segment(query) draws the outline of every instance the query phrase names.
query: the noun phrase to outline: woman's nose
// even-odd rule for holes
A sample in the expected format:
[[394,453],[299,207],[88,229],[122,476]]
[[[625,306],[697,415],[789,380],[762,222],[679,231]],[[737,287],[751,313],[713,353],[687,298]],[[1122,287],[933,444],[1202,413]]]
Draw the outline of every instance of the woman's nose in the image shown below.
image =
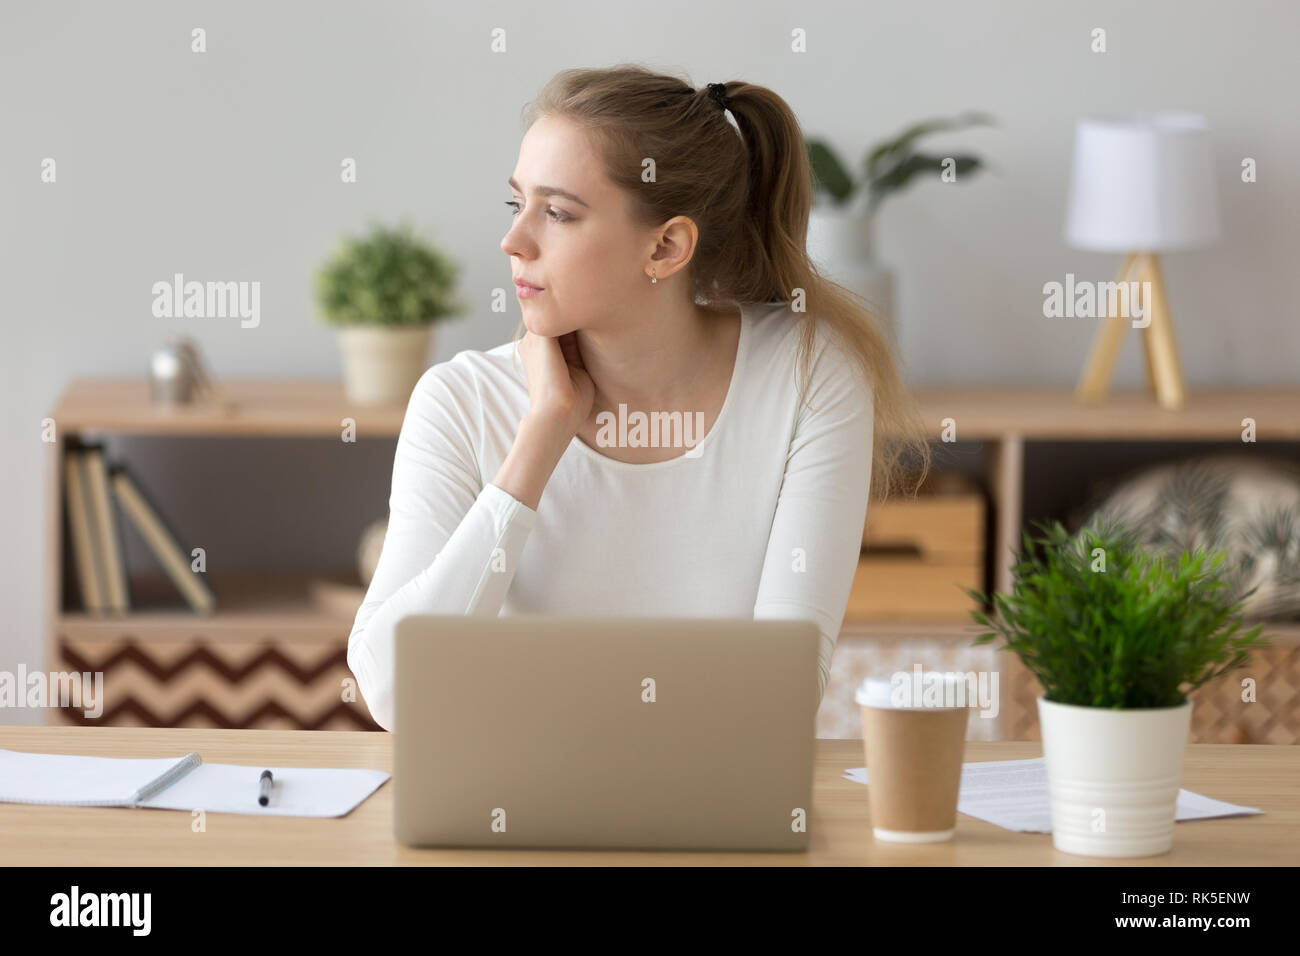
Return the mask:
[[501,241],[501,248],[508,255],[524,255],[531,249],[532,245],[521,226],[521,217],[516,217],[511,227]]

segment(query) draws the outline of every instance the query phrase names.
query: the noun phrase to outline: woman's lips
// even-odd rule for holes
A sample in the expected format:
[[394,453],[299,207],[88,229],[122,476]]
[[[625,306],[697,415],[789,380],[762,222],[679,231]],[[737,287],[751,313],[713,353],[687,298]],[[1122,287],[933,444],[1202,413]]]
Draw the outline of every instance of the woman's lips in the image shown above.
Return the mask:
[[536,287],[524,282],[517,281],[515,282],[518,298],[529,298],[537,295],[544,291],[542,288]]

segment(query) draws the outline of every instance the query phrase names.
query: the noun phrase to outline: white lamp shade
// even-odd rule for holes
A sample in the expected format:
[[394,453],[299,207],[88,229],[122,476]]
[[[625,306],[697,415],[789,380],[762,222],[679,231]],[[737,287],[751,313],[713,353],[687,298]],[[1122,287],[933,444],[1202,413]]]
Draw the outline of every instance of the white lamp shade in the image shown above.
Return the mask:
[[1211,144],[1205,118],[1181,112],[1128,117],[1080,119],[1077,126],[1066,228],[1067,243],[1077,248],[1111,252],[1158,252],[1203,245],[1217,238],[1220,228]]

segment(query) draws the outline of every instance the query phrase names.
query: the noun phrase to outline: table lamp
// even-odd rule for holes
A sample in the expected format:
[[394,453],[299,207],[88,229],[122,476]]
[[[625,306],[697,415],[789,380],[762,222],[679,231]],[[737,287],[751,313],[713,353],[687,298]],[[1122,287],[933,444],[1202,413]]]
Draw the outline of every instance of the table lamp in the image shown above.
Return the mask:
[[[1143,337],[1147,378],[1161,407],[1182,409],[1186,394],[1158,253],[1208,244],[1219,235],[1219,222],[1209,130],[1203,116],[1183,113],[1162,113],[1124,117],[1081,119],[1077,125],[1066,229],[1066,240],[1073,248],[1126,254],[1117,282],[1136,282],[1135,291],[1149,289],[1149,299],[1142,297]],[[1077,387],[1076,399],[1092,404],[1104,400],[1130,317],[1113,314],[1105,318]]]

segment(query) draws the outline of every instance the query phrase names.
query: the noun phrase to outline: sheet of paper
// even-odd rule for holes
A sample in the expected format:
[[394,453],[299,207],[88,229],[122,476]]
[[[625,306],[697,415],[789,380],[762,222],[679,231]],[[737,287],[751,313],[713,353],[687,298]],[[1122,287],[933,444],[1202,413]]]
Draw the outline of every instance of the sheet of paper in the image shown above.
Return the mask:
[[185,758],[185,754],[167,758],[124,758],[36,753],[0,749],[0,802],[12,802],[75,805],[103,805],[127,801],[139,790]]
[[[267,816],[340,817],[354,809],[390,777],[387,772],[364,769],[314,768],[251,766],[203,763],[153,798],[141,803],[142,807],[178,810],[235,813]],[[261,772],[268,769],[273,773],[273,789],[269,805],[263,808],[257,802]]]
[[[973,762],[963,764],[958,800],[958,811],[1008,829],[1024,832],[1051,833],[1050,803],[1044,757],[1021,760]],[[1263,810],[1223,802],[1180,788],[1174,813],[1176,822],[1219,817],[1261,814]],[[867,768],[852,768],[845,771],[846,778],[865,785],[868,781]]]

